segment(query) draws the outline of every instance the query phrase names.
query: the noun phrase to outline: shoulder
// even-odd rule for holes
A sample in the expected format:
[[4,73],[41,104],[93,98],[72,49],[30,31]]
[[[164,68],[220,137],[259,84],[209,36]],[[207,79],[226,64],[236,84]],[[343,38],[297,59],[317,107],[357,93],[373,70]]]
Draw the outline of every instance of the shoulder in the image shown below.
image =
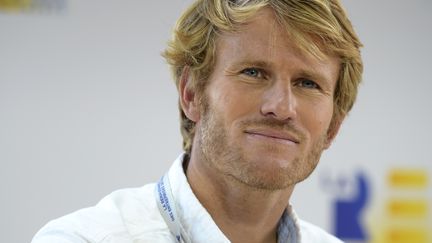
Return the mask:
[[300,227],[301,241],[302,242],[307,243],[311,242],[330,243],[342,243],[342,241],[318,227],[308,222],[301,220],[298,221]]
[[171,242],[171,236],[167,227],[157,208],[156,201],[154,195],[154,184],[148,184],[143,187],[118,190],[103,198],[96,206],[82,209],[70,214],[54,220],[45,225],[34,237],[32,243],[57,242],[67,243],[76,242],[116,242],[120,243],[127,242],[145,242],[149,240],[160,242]]

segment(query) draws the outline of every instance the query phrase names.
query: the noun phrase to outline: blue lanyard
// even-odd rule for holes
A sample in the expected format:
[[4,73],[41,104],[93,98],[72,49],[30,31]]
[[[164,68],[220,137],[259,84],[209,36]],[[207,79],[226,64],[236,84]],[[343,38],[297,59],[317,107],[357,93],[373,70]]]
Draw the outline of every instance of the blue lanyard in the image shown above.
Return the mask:
[[181,232],[183,231],[177,212],[175,202],[173,196],[169,179],[166,173],[159,181],[156,185],[155,188],[156,193],[155,194],[158,207],[159,210],[169,229],[176,239],[176,242],[181,243],[186,243],[191,241],[187,239],[187,235]]
[[[158,182],[155,187],[155,196],[159,211],[167,225],[170,231],[174,236],[177,243],[189,243],[191,242],[184,230],[182,226],[177,213],[176,204],[174,200],[170,182],[168,175],[169,174],[165,174]],[[293,218],[289,216],[287,211],[285,211],[282,217],[282,221],[279,227],[279,233],[278,242],[299,242],[299,238],[297,226]]]

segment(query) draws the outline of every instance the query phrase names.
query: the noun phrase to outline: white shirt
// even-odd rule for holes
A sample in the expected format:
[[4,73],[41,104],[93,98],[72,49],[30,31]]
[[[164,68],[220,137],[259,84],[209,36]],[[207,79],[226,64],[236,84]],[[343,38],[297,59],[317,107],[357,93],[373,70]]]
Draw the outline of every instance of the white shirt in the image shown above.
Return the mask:
[[[116,191],[105,197],[94,207],[86,208],[47,223],[34,237],[31,243],[142,243],[146,242],[159,243],[171,243],[176,241],[159,210],[157,201],[158,195],[155,189],[156,183],[151,183],[140,188],[126,189]],[[214,243],[230,242],[215,223],[209,214],[194,195],[188,183],[182,168],[183,154],[173,164],[166,175],[170,181],[172,196],[182,230],[192,242],[206,242]],[[289,206],[281,218],[279,225],[279,242],[324,243],[341,243],[341,241],[314,225],[298,219],[293,210]]]

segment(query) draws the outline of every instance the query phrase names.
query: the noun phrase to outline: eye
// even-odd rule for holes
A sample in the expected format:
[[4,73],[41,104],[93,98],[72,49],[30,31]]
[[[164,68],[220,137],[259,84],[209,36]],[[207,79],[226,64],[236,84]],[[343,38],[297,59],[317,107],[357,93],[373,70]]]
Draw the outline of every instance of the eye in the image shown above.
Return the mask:
[[315,82],[311,80],[307,79],[303,79],[298,82],[298,86],[299,85],[302,87],[310,89],[318,89],[320,88],[318,84]]
[[250,77],[259,78],[261,78],[263,76],[262,71],[257,68],[247,68],[243,70],[242,69],[241,73]]

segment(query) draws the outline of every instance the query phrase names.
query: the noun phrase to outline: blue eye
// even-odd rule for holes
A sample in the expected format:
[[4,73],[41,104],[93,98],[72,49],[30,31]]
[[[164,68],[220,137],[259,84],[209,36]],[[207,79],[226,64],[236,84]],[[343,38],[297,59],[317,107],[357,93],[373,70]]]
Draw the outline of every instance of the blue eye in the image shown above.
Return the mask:
[[261,71],[256,68],[247,68],[243,70],[242,69],[241,73],[251,77],[255,77],[257,78],[261,76]]
[[319,85],[313,81],[308,79],[304,79],[303,81],[302,79],[299,83],[302,87],[310,89],[318,89],[319,87]]

